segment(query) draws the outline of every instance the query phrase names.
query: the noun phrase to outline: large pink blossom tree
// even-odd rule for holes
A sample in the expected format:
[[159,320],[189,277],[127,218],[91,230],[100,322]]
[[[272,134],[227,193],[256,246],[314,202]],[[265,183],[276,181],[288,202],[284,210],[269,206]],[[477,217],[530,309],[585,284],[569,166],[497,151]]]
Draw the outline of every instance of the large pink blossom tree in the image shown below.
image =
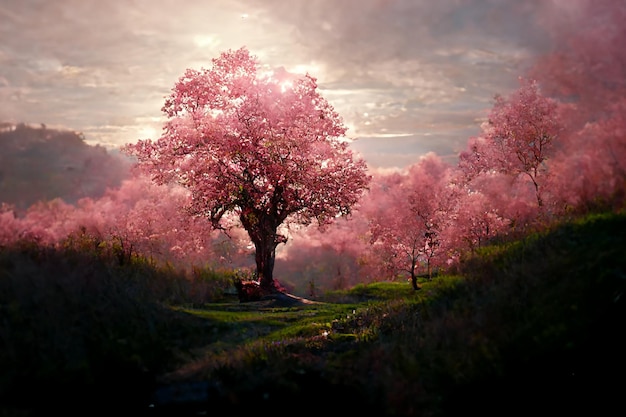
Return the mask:
[[281,228],[292,222],[306,225],[316,222],[321,225],[329,224],[337,216],[349,214],[368,186],[369,178],[365,161],[354,156],[345,137],[346,130],[340,117],[329,103],[318,92],[316,79],[310,75],[296,76],[283,70],[265,71],[255,56],[244,47],[237,50],[229,50],[212,60],[212,68],[197,70],[188,69],[174,86],[162,109],[168,119],[164,126],[162,136],[156,140],[145,139],[123,147],[126,152],[137,157],[138,165],[157,183],[177,182],[190,190],[192,198],[188,208],[193,214],[206,217],[215,228],[229,228],[233,216],[247,232],[255,248],[256,274],[262,289],[272,293],[276,288],[273,275],[276,247],[287,240]]

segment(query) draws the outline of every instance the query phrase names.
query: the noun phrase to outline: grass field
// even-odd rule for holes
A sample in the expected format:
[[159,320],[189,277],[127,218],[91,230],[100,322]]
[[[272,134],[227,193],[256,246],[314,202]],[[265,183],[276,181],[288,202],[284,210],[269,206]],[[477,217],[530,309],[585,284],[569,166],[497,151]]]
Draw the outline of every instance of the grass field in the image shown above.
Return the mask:
[[[382,282],[326,293],[309,303],[281,307],[270,302],[240,303],[213,288],[214,299],[204,303],[188,296],[193,288],[175,272],[138,261],[120,266],[102,254],[85,253],[83,249],[49,250],[27,245],[0,251],[0,365],[4,371],[0,377],[1,416],[47,414],[54,410],[87,416],[97,411],[176,416],[195,415],[240,416],[269,411],[274,415],[363,413],[390,416],[452,416],[469,413],[485,415],[560,415],[587,410],[599,416],[620,405],[624,386],[623,334],[626,315],[626,215],[613,213],[589,216],[519,240],[486,247],[464,261],[453,274],[442,274],[414,292],[408,282]],[[215,278],[215,286],[224,286],[224,279]]]

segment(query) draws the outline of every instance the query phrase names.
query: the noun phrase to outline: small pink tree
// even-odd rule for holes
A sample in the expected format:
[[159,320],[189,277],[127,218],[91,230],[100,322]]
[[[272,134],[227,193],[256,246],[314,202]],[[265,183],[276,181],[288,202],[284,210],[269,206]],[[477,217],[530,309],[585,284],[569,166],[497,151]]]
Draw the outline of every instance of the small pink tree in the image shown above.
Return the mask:
[[330,223],[336,216],[349,214],[353,205],[359,200],[369,181],[364,160],[355,158],[343,137],[346,131],[341,119],[331,106],[317,91],[316,79],[310,76],[295,76],[284,71],[262,72],[256,57],[250,55],[246,47],[235,51],[228,50],[212,61],[212,68],[198,71],[189,69],[177,82],[162,109],[168,118],[162,135],[157,141],[143,140],[124,146],[126,152],[137,157],[139,167],[146,171],[159,184],[175,181],[188,188],[192,195],[188,208],[193,214],[206,217],[215,228],[226,228],[227,214],[235,214],[255,247],[256,272],[261,288],[269,293],[276,290],[273,274],[276,247],[287,239],[278,229],[290,221],[306,225],[315,221],[321,225]]
[[501,233],[505,232],[510,223],[508,219],[504,218],[500,212],[499,206],[499,202],[489,198],[484,194],[478,191],[474,191],[463,194],[460,198],[455,215],[455,221],[450,223],[450,227],[446,230],[447,238],[451,247],[455,253],[455,257],[459,258],[467,250],[473,253],[491,239]]
[[409,209],[419,222],[421,226],[419,230],[423,232],[422,247],[420,251],[422,255],[422,259],[426,266],[427,279],[432,279],[433,262],[441,264],[445,253],[445,248],[449,245],[443,240],[444,232],[452,220],[452,214],[456,208],[458,197],[458,189],[452,180],[455,172],[452,166],[448,165],[437,155],[431,152],[423,156],[419,162],[411,167],[409,171],[409,177],[412,190],[408,196]]
[[443,263],[445,242],[442,241],[443,231],[447,228],[456,199],[456,191],[451,182],[452,167],[447,165],[435,153],[429,153],[421,158],[419,162],[411,166],[407,174],[396,173],[376,178],[367,199],[364,203],[364,210],[370,221],[370,230],[372,250],[378,260],[383,271],[394,276],[400,273],[408,275],[415,290],[420,288],[417,282],[422,267],[426,266],[426,276],[431,279],[433,266]]
[[417,279],[421,242],[421,237],[418,231],[420,225],[418,219],[407,209],[406,194],[406,176],[398,172],[386,175],[375,176],[372,186],[364,203],[363,212],[368,220],[369,228],[371,260],[376,267],[377,273],[387,278],[394,278],[400,274],[406,274],[414,281],[417,290]]
[[495,104],[490,114],[488,123],[483,126],[483,136],[470,139],[468,149],[460,154],[459,167],[470,177],[485,172],[494,171],[517,177],[525,177],[532,183],[537,203],[540,208],[543,204],[542,191],[542,180],[547,173],[546,162],[553,149],[555,140],[561,130],[558,117],[556,102],[540,94],[537,82],[522,80],[522,86],[507,98],[497,96]]

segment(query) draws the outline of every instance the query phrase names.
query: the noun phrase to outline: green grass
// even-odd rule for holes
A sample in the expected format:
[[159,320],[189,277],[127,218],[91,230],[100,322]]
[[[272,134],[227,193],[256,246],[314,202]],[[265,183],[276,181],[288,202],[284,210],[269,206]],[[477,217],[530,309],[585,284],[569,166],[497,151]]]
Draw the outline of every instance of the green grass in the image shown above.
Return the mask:
[[[241,303],[221,297],[224,277],[195,271],[204,292],[215,298],[202,301],[192,282],[170,270],[156,270],[140,261],[119,267],[106,258],[82,257],[75,253],[55,253],[32,248],[0,252],[0,291],[3,317],[0,323],[0,398],[4,415],[30,415],[39,410],[32,398],[46,399],[48,407],[67,407],[77,395],[142,414],[156,400],[151,412],[178,416],[209,412],[233,416],[272,411],[273,415],[290,415],[294,412],[399,416],[452,416],[469,413],[492,415],[566,414],[585,410],[599,416],[618,406],[624,384],[623,331],[626,320],[626,215],[611,213],[588,216],[518,240],[482,248],[475,256],[465,259],[456,273],[421,282],[422,290],[413,291],[409,282],[380,282],[322,294],[315,304],[273,308],[263,303]],[[199,383],[209,403],[189,401],[186,405],[149,394],[186,386]]]

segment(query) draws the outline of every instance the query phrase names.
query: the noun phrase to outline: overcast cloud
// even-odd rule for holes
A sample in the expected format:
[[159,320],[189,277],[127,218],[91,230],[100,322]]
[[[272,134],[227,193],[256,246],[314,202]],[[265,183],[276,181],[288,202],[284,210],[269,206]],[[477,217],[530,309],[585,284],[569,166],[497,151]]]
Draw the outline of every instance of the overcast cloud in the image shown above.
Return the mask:
[[210,67],[211,60],[225,50],[245,46],[264,63],[297,72],[308,72],[318,79],[321,92],[331,102],[349,127],[348,136],[358,139],[352,145],[372,167],[406,167],[430,150],[453,160],[470,137],[478,133],[480,121],[492,106],[495,93],[506,94],[517,87],[519,78],[532,63],[534,58],[550,49],[550,39],[540,23],[547,4],[558,9],[560,0],[225,0],[109,0],[0,0],[0,121],[34,123],[84,132],[87,142],[113,148],[138,139],[158,138],[163,121],[161,109],[165,97],[186,68]]

